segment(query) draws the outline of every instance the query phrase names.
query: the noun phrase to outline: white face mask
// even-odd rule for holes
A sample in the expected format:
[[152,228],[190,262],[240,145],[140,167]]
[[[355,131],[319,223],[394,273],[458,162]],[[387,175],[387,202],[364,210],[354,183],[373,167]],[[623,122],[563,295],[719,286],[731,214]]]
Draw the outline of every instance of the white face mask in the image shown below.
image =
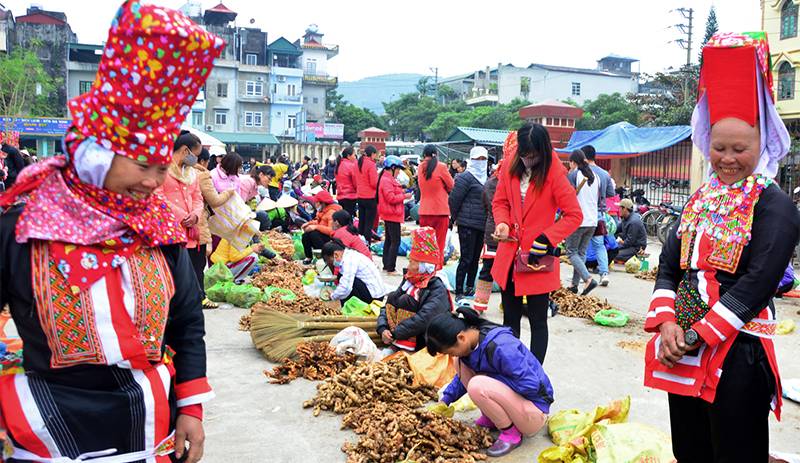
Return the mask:
[[258,193],[259,196],[264,197],[268,197],[269,195],[269,191],[267,187],[261,186],[259,185],[257,189]]

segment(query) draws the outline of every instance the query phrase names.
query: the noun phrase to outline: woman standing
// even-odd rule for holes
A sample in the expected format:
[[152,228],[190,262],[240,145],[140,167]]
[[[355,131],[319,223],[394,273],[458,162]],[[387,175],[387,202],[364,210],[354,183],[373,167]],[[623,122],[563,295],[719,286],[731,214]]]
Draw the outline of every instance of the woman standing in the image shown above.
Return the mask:
[[578,285],[582,280],[585,284],[584,289],[581,295],[587,295],[597,287],[597,283],[590,275],[586,266],[586,253],[598,223],[598,204],[600,182],[596,180],[594,173],[587,161],[583,152],[579,149],[573,151],[570,156],[570,164],[572,169],[576,171],[576,180],[577,196],[583,216],[583,220],[580,227],[566,239],[566,250],[573,268],[572,284],[569,290],[574,293],[578,293]]
[[777,318],[772,298],[797,242],[800,218],[789,197],[773,182],[780,161],[790,149],[790,137],[774,106],[768,44],[765,33],[716,34],[704,48],[699,90],[700,96],[692,118],[693,142],[708,160],[712,170],[709,180],[692,195],[663,249],[645,330],[656,334],[646,348],[644,385],[668,392],[673,452],[679,462],[767,461],[769,450],[769,409],[780,419],[781,389],[773,340]]
[[439,256],[444,259],[450,210],[449,209],[448,196],[454,185],[453,179],[449,173],[446,165],[437,161],[437,149],[435,145],[430,144],[425,146],[423,153],[424,160],[418,170],[417,177],[420,193],[419,222],[420,226],[433,228],[436,233],[436,240],[439,247]]
[[[13,461],[79,461],[99,455],[112,461],[170,461],[169,453],[193,463],[202,459],[204,439],[201,404],[214,397],[206,377],[203,311],[197,280],[185,249],[186,233],[156,190],[164,181],[172,160],[173,144],[187,113],[180,108],[190,108],[225,43],[177,11],[127,0],[119,10],[110,31],[94,83],[89,91],[68,102],[73,123],[63,139],[67,157],[57,155],[24,170],[14,187],[0,197],[0,220],[0,306],[8,305],[24,346],[24,373],[0,376],[0,414],[9,436],[4,453]],[[123,79],[117,72],[157,58],[153,50],[160,47],[171,50],[135,79]],[[174,78],[183,83],[181,99],[173,92],[162,92],[158,82]]]
[[[493,203],[494,218],[496,222],[495,235],[499,242],[492,275],[502,290],[502,301],[504,308],[504,325],[509,326],[517,337],[520,333],[520,323],[523,313],[527,313],[531,326],[531,350],[538,360],[543,364],[548,343],[547,312],[550,292],[560,288],[560,267],[556,258],[558,244],[578,227],[582,220],[582,214],[573,189],[566,177],[566,172],[558,158],[554,156],[548,132],[540,124],[526,124],[517,131],[517,150],[514,156],[503,163]],[[560,209],[562,213],[560,220],[555,221],[556,213]],[[553,265],[540,268],[543,263],[549,263]],[[524,296],[528,303],[522,305]]]
[[375,146],[369,145],[358,160],[357,194],[358,200],[359,232],[365,239],[368,244],[373,240],[373,227],[375,223],[377,215],[377,204],[376,195],[378,182],[377,181],[377,171],[376,160],[379,154]]
[[353,148],[348,146],[343,150],[335,171],[335,176],[337,187],[337,200],[344,210],[351,214],[355,218],[358,194],[357,187],[358,182],[357,173],[357,163],[355,159],[355,153]]
[[[460,258],[455,277],[455,296],[457,301],[463,296],[473,296],[475,292],[475,283],[484,237],[484,230],[486,222],[486,212],[483,206],[484,185],[487,179],[487,168],[488,152],[484,147],[476,146],[471,149],[467,171],[456,176],[453,188],[449,196],[450,222],[458,224],[458,231],[460,250]],[[466,279],[466,291],[463,289]]]
[[380,175],[377,206],[380,217],[384,222],[385,231],[385,238],[382,258],[384,271],[390,274],[396,273],[396,260],[401,237],[401,224],[404,220],[404,201],[407,197],[396,178],[402,167],[402,162],[398,156],[390,155],[384,160],[384,168]]
[[199,184],[197,170],[193,168],[197,164],[198,156],[202,148],[201,142],[197,136],[187,131],[181,131],[174,144],[173,151],[173,158],[163,184],[157,191],[163,195],[176,218],[184,230],[187,238],[186,248],[197,278],[198,284],[203,288],[203,273],[206,262],[206,246],[200,243],[200,231],[199,224],[204,211],[204,204]]

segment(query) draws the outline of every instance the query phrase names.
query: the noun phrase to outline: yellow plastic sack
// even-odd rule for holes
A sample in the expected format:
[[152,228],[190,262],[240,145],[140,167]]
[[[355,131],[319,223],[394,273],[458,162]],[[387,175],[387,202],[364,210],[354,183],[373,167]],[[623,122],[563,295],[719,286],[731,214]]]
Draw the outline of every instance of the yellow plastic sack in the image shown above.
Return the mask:
[[449,406],[442,402],[437,402],[436,404],[432,404],[427,407],[428,411],[448,418],[452,418],[455,413],[455,409],[452,404]]
[[468,394],[466,394],[463,396],[452,404],[451,404],[454,408],[456,412],[464,412],[474,410],[478,408],[471,399]]
[[616,400],[605,406],[598,406],[593,412],[582,412],[576,409],[563,410],[552,415],[548,421],[548,432],[556,446],[547,449],[538,456],[538,463],[582,463],[590,461],[590,455],[593,451],[590,439],[591,433],[596,424],[602,422],[608,424],[620,423],[626,421],[630,407],[630,397],[628,396],[623,399]]
[[597,424],[591,434],[591,440],[595,451],[597,463],[672,463],[677,461],[672,452],[672,444],[669,436],[661,431],[646,425],[637,423],[622,423],[618,424]]
[[625,269],[626,273],[630,273],[633,274],[638,273],[641,267],[641,262],[636,256],[632,256],[625,264]]
[[428,354],[427,350],[423,349],[413,354],[406,354],[411,369],[414,374],[414,378],[416,382],[433,386],[439,388],[451,382],[456,373],[452,358],[448,355],[438,354],[435,358]]
[[776,334],[781,335],[786,335],[791,333],[795,331],[796,327],[794,320],[788,319],[787,320],[783,320],[778,323],[776,327]]

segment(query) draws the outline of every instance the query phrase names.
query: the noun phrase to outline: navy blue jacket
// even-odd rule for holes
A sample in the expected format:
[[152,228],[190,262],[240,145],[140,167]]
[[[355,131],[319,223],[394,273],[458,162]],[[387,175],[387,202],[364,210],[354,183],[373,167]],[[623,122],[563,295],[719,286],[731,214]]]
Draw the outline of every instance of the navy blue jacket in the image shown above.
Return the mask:
[[[483,336],[478,346],[469,356],[460,358],[461,362],[470,368],[477,374],[482,374],[498,380],[534,404],[545,414],[549,413],[550,406],[553,402],[553,389],[549,379],[539,362],[522,342],[514,336],[510,328],[497,326],[489,329]],[[448,405],[463,396],[467,392],[458,373],[444,391],[442,401]]]
[[451,215],[451,221],[457,223],[459,227],[465,227],[478,230],[483,231],[486,225],[487,216],[483,198],[484,187],[470,172],[463,172],[456,176],[454,182],[454,186],[449,195],[449,207]]

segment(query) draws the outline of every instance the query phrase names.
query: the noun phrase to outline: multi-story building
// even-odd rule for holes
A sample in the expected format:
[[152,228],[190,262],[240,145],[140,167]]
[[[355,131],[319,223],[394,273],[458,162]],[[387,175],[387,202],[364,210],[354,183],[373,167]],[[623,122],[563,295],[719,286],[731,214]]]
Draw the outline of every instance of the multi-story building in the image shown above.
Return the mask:
[[68,44],[76,41],[77,37],[68,24],[66,15],[62,12],[48,11],[32,5],[25,15],[16,18],[14,29],[14,45],[20,47],[34,50],[42,64],[45,71],[57,80],[56,86],[58,107],[64,108],[65,115],[67,95],[64,84],[67,78]]
[[446,85],[454,90],[456,95],[472,106],[506,104],[517,98],[538,102],[550,100],[562,101],[569,99],[579,104],[603,94],[621,93],[623,94],[638,92],[638,74],[632,71],[631,64],[639,60],[610,55],[599,60],[597,69],[590,69],[548,65],[535,63],[525,67],[499,64],[495,69],[488,68],[472,73],[438,81],[440,86]]
[[326,99],[327,91],[335,87],[338,83],[337,77],[330,75],[328,71],[328,61],[339,54],[339,45],[331,45],[323,43],[323,35],[316,24],[312,24],[307,28],[300,44],[302,52],[303,84],[303,99],[306,122],[325,122],[327,118],[326,107]]
[[297,128],[305,123],[303,107],[303,70],[301,66],[301,57],[303,53],[297,45],[282,37],[269,44],[267,51],[270,66],[269,95],[270,108],[269,113],[269,121],[270,133],[278,137],[295,139],[297,132]]
[[15,23],[13,14],[11,10],[7,10],[0,8],[0,52],[5,53],[10,53],[13,45],[14,29]]

